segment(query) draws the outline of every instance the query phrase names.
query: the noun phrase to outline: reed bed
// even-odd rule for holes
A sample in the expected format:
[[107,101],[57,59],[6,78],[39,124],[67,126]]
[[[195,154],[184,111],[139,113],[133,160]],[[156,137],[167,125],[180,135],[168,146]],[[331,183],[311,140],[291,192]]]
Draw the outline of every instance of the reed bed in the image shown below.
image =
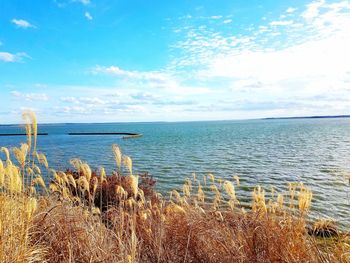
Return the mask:
[[[71,160],[72,168],[64,171],[56,171],[50,168],[48,161],[43,153],[38,152],[36,148],[37,121],[34,113],[27,112],[23,114],[27,135],[27,141],[17,148],[10,149],[2,147],[4,159],[0,161],[0,262],[7,262],[350,262],[350,236],[338,232],[334,222],[323,220],[313,224],[308,223],[308,214],[312,200],[312,193],[308,187],[302,183],[288,183],[286,194],[274,192],[267,195],[262,187],[258,186],[252,191],[251,206],[241,205],[235,189],[240,185],[239,177],[235,176],[230,180],[222,180],[210,174],[198,179],[195,174],[185,180],[182,189],[173,190],[165,197],[154,190],[155,180],[146,174],[140,175],[133,173],[132,158],[124,155],[118,145],[112,145],[112,151],[115,157],[116,169],[111,175],[106,175],[104,168],[94,172],[88,164],[78,159]],[[51,178],[44,182],[41,170],[48,171]]]

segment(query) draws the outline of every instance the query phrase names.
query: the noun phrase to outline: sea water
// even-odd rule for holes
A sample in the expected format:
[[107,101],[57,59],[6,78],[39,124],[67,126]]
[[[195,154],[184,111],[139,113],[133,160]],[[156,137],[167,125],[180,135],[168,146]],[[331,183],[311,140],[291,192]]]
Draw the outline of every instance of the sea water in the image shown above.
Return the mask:
[[[350,173],[350,119],[344,118],[327,119],[286,119],[231,121],[156,123],[117,123],[95,124],[39,124],[39,132],[48,132],[49,136],[38,136],[38,150],[46,154],[51,168],[64,170],[71,167],[69,159],[78,158],[89,163],[94,170],[103,166],[109,175],[116,167],[111,148],[112,144],[118,144],[124,153],[133,159],[134,173],[150,173],[157,181],[157,190],[165,194],[174,189],[180,189],[184,179],[195,173],[198,179],[211,172],[218,178],[233,180],[234,175],[240,176],[241,186],[237,188],[238,199],[243,203],[250,202],[251,192],[255,186],[260,185],[269,192],[272,186],[279,192],[288,191],[288,182],[302,182],[313,190],[312,218],[327,216],[339,220],[340,225],[345,228],[349,228],[350,206],[350,190],[348,177]],[[131,132],[144,134],[141,138],[125,139],[118,135],[91,136],[69,136],[68,132]],[[0,145],[9,147],[18,146],[27,139],[24,135],[14,137],[0,137]],[[24,132],[23,126],[0,126],[0,133],[9,133]],[[0,158],[5,159],[4,155],[0,153]]]

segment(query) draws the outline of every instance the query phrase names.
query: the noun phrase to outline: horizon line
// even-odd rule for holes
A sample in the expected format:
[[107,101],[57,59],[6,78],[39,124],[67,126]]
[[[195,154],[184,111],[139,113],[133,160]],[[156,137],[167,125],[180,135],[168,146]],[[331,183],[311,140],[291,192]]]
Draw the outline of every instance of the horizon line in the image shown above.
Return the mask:
[[[51,122],[39,123],[38,121],[38,124],[43,125],[55,125],[59,124],[59,125],[82,124],[106,124],[129,123],[177,123],[200,122],[214,122],[233,121],[237,121],[260,120],[272,120],[295,119],[314,119],[337,118],[350,118],[350,115],[343,114],[345,115],[316,115],[306,116],[274,117],[251,118],[243,119],[233,119],[205,120],[173,121],[117,121],[113,122],[107,121],[109,122]],[[19,126],[24,124],[22,123],[17,123],[1,124],[0,122],[0,126]]]

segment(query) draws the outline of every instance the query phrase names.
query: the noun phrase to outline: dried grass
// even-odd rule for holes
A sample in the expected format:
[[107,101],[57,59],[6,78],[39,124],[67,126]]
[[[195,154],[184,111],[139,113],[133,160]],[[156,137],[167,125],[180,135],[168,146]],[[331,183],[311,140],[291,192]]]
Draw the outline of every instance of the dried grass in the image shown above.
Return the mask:
[[[350,237],[344,234],[323,235],[321,239],[316,237],[319,233],[328,233],[336,231],[333,222],[323,221],[316,223],[311,231],[307,231],[307,217],[312,199],[312,192],[301,183],[290,183],[288,194],[276,193],[276,199],[274,190],[271,198],[267,198],[264,189],[258,185],[252,193],[252,209],[247,211],[240,205],[235,188],[240,184],[238,176],[232,176],[233,182],[218,179],[211,173],[203,177],[202,184],[194,174],[183,183],[182,195],[174,189],[169,198],[164,198],[154,190],[155,182],[149,175],[134,175],[131,157],[123,156],[118,146],[114,145],[112,149],[116,159],[117,171],[108,177],[103,168],[98,172],[92,171],[89,165],[76,158],[70,162],[76,170],[56,171],[50,169],[45,155],[36,152],[36,116],[32,113],[23,114],[26,121],[27,143],[12,150],[18,165],[12,163],[10,151],[6,148],[2,147],[6,160],[0,160],[0,262],[180,262],[350,262]],[[47,188],[40,172],[43,167],[54,176]],[[129,175],[122,175],[122,164]]]

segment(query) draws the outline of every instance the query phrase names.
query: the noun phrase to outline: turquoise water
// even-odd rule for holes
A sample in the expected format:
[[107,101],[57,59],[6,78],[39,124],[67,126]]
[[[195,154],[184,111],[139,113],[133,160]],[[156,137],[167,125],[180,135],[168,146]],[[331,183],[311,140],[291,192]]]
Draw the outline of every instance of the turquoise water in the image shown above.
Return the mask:
[[[237,188],[239,199],[245,203],[250,199],[252,187],[261,185],[268,190],[272,186],[281,191],[286,191],[288,182],[302,181],[313,190],[314,198],[312,205],[313,217],[325,215],[339,220],[343,227],[347,227],[350,215],[350,191],[348,179],[350,172],[350,119],[295,119],[293,120],[265,120],[175,123],[134,123],[112,124],[69,124],[39,125],[39,132],[48,132],[50,136],[40,136],[38,140],[38,148],[48,156],[50,166],[56,169],[65,169],[69,166],[69,159],[78,157],[87,162],[94,168],[104,166],[109,173],[115,166],[111,146],[114,142],[119,144],[123,152],[132,157],[136,173],[148,172],[157,179],[157,189],[165,193],[171,189],[178,188],[182,185],[184,179],[195,172],[199,178],[210,172],[219,177],[233,180],[232,175],[238,175],[241,179],[241,187]],[[67,136],[67,132],[135,132],[144,134],[141,138],[124,140],[119,136]],[[21,137],[0,137],[0,146],[17,146],[26,139]],[[24,131],[15,126],[0,126],[0,133]]]

